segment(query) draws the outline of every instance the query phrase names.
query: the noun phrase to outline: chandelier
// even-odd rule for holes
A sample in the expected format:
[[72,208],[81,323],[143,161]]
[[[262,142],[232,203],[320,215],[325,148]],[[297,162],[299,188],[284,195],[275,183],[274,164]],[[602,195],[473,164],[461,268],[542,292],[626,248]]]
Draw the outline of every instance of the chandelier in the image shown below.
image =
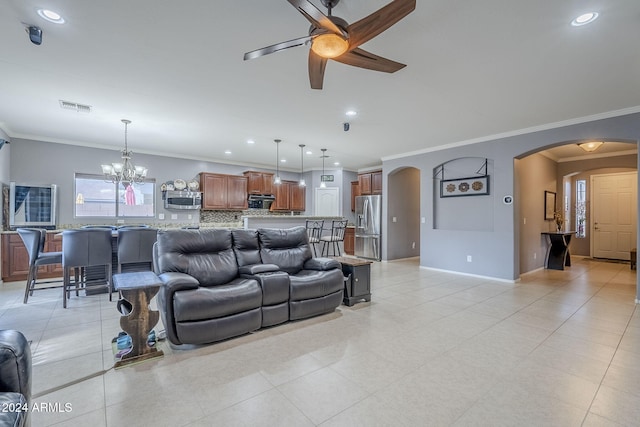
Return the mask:
[[127,127],[132,121],[124,119],[120,120],[125,124],[125,147],[122,151],[122,163],[113,163],[109,165],[105,164],[101,165],[106,180],[115,183],[131,184],[134,183],[141,183],[147,175],[148,169],[141,166],[134,166],[131,160],[132,152],[128,150],[127,139]]

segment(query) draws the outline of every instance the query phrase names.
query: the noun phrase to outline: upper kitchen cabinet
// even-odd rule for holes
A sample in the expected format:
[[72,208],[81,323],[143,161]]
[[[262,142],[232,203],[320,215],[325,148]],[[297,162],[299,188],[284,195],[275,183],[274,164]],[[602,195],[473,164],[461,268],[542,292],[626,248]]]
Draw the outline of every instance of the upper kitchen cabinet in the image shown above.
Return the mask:
[[360,195],[378,195],[382,194],[382,171],[374,171],[376,172],[364,173],[358,175],[358,179]]
[[200,173],[201,186],[200,186],[203,193],[202,204],[202,209],[207,210],[240,210],[247,209],[247,177],[243,176],[228,175],[209,173]]
[[273,183],[274,175],[273,173],[262,172],[252,171],[245,171],[244,174],[248,181],[248,194],[259,195],[273,195],[274,193]]
[[275,189],[275,200],[271,207],[271,211],[305,211],[305,195],[306,197],[305,187],[301,186],[295,181],[282,181],[282,184],[274,185]]
[[351,184],[351,211],[355,213],[355,199],[356,197],[361,195],[360,190],[359,182],[357,181],[352,181]]

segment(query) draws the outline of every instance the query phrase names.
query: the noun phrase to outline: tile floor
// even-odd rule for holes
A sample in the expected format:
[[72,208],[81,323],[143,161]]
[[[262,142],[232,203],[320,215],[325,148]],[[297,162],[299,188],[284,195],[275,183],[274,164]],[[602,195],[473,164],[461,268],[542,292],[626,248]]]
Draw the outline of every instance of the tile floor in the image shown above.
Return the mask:
[[22,304],[23,283],[0,284],[0,327],[22,330],[32,342],[34,402],[59,409],[32,413],[32,426],[315,426],[513,426],[530,425],[571,426],[638,425],[640,418],[640,317],[634,303],[636,274],[627,265],[575,259],[572,267],[564,271],[538,271],[524,276],[518,284],[512,284],[422,269],[414,259],[372,265],[373,302],[341,307],[329,315],[282,325],[217,344],[184,350],[173,349],[166,343],[161,344],[166,354],[163,359],[114,370],[110,340],[120,331],[117,311],[106,295],[72,298],[68,309],[63,309],[59,289],[36,292],[27,305]]

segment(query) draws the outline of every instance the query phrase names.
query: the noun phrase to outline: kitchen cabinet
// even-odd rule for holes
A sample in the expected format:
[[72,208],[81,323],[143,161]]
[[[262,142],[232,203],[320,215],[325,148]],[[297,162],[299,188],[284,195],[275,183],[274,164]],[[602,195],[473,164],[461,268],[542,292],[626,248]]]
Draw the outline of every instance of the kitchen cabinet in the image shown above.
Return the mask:
[[359,186],[361,195],[371,195],[371,176],[370,172],[365,174],[359,174],[358,177]]
[[[29,268],[29,257],[27,251],[21,238],[18,233],[2,234],[2,280],[8,282],[26,280]],[[61,264],[41,266],[38,271],[38,279],[60,277],[62,277],[62,268]],[[54,233],[48,233],[45,243],[45,251],[49,252],[62,250],[62,239]]]
[[273,173],[262,172],[252,171],[245,171],[244,174],[248,181],[247,184],[247,190],[248,194],[261,195],[273,195],[274,193],[273,183],[274,175]]
[[345,230],[344,243],[343,241],[344,247],[344,253],[350,255],[354,255],[355,251],[355,227],[349,226]]
[[382,193],[382,174],[381,170],[376,172],[371,173],[371,190],[373,195],[381,195]]
[[351,211],[355,213],[355,199],[356,197],[361,195],[360,190],[359,182],[357,181],[352,181],[351,184]]
[[382,194],[382,171],[374,171],[376,172],[364,173],[358,175],[358,181],[360,189],[360,195],[378,195]]
[[275,200],[271,206],[271,211],[304,211],[306,204],[306,194],[305,187],[299,186],[299,183],[295,181],[282,181],[281,184],[275,185]]
[[202,209],[207,210],[242,210],[247,208],[247,177],[242,176],[217,174],[204,172],[200,174],[200,186],[203,194],[202,201]]

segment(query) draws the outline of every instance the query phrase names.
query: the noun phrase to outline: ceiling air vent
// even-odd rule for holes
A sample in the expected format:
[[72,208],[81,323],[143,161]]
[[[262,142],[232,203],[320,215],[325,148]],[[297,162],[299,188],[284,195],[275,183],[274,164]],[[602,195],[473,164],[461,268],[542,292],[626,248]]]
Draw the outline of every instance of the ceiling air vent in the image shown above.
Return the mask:
[[73,111],[79,112],[83,112],[87,113],[91,112],[91,106],[62,100],[59,100],[60,105],[62,109],[75,110]]

